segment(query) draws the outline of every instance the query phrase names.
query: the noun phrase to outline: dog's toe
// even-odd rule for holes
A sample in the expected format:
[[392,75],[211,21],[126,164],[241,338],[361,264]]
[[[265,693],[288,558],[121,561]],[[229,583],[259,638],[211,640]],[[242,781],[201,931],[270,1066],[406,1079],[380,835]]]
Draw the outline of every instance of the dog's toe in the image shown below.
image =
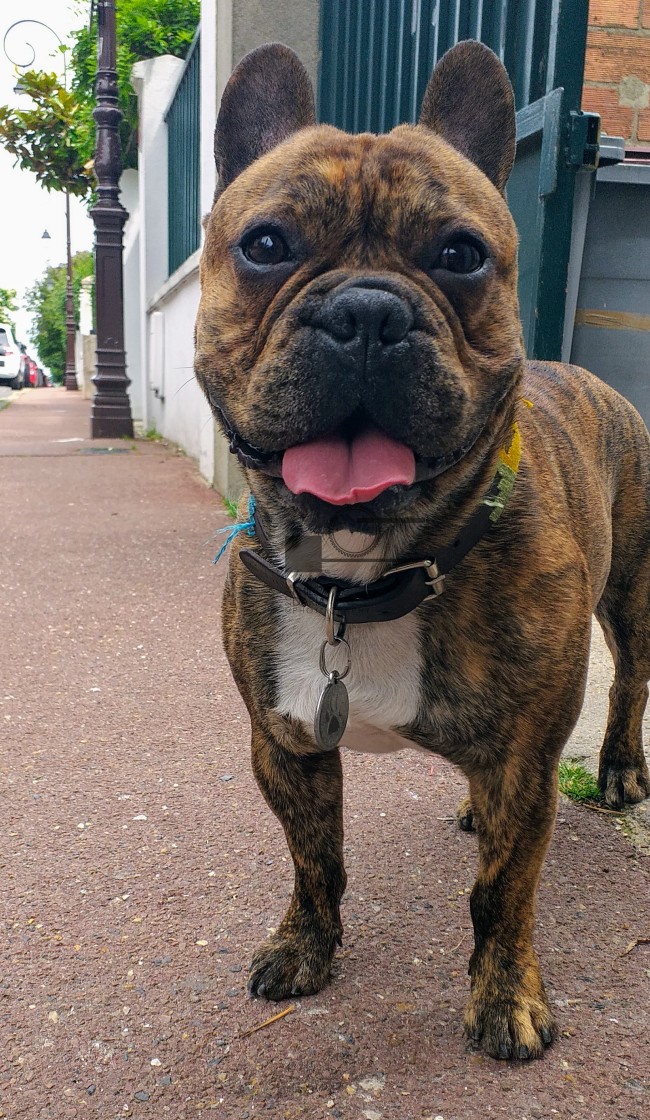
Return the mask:
[[259,948],[253,958],[248,983],[249,995],[276,1001],[292,997],[312,995],[319,991],[329,980],[333,945],[326,945],[317,939],[310,939],[308,944],[298,936],[288,934],[284,935],[279,932]]
[[639,767],[618,768],[610,767],[600,777],[600,784],[603,791],[606,804],[614,809],[620,809],[627,805],[638,804],[650,795],[650,778],[647,767]]
[[464,831],[475,831],[474,815],[470,798],[466,797],[461,801],[456,810],[456,816],[459,828]]
[[513,984],[513,975],[485,970],[474,975],[472,992],[465,1014],[465,1029],[467,1036],[487,1054],[497,1059],[526,1061],[541,1057],[555,1037],[555,1027],[544,991],[536,960],[532,959],[528,964],[521,962],[521,983]]

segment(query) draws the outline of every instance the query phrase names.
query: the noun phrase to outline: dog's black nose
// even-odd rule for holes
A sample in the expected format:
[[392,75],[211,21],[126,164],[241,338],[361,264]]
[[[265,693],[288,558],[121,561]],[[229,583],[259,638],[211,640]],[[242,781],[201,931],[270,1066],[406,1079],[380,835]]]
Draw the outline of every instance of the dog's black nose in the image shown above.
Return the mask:
[[409,305],[397,295],[381,289],[358,287],[349,287],[333,295],[323,308],[320,325],[338,340],[348,343],[354,339],[364,339],[370,344],[390,345],[402,341],[413,326],[413,314]]

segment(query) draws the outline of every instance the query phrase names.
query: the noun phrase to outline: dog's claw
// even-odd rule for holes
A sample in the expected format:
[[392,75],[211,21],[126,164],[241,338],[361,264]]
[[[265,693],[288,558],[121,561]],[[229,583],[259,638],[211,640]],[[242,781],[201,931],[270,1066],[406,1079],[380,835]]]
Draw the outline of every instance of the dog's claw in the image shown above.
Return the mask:
[[499,1059],[504,1060],[508,1060],[511,1056],[511,1047],[502,1042],[499,1047]]
[[553,1039],[552,1032],[545,1027],[542,1027],[540,1034],[543,1042],[545,1046],[550,1045]]
[[520,1045],[518,1052],[518,1059],[524,1061],[529,1060],[530,1054],[528,1047],[524,1045]]
[[328,982],[334,946],[334,935],[328,942],[323,937],[301,938],[290,932],[279,932],[257,950],[253,958],[248,986],[251,994],[268,1000],[277,1001],[292,997],[313,995]]
[[645,762],[642,767],[637,768],[633,767],[620,768],[601,766],[601,771],[599,775],[599,785],[604,794],[606,804],[613,809],[622,809],[625,805],[638,803],[650,795],[650,780]]

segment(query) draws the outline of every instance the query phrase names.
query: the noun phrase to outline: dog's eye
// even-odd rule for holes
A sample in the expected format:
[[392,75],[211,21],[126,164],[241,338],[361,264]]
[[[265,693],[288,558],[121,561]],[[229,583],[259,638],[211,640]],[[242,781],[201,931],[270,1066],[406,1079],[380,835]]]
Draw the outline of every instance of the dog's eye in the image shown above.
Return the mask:
[[290,255],[287,244],[277,232],[267,229],[255,231],[247,237],[242,246],[242,251],[247,260],[259,265],[276,265],[288,259]]
[[457,274],[468,274],[478,271],[485,261],[486,255],[482,248],[473,241],[462,239],[457,239],[449,244],[443,249],[433,267],[437,269],[442,269]]

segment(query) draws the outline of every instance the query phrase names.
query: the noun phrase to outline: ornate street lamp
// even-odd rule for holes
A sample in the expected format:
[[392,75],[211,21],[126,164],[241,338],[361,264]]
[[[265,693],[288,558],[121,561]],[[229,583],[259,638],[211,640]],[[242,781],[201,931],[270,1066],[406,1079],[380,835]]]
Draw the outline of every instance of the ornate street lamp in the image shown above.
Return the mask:
[[116,13],[115,0],[94,0],[91,11],[96,8],[98,31],[98,61],[96,85],[96,107],[93,114],[96,124],[96,145],[94,167],[98,183],[97,190],[98,200],[91,213],[95,228],[96,326],[96,373],[92,379],[96,387],[91,414],[91,435],[95,438],[133,437],[133,433],[124,345],[123,281],[122,259],[123,251],[123,228],[128,216],[119,199],[119,180],[122,169],[119,134],[119,125],[122,115],[118,107],[116,60]]
[[[66,313],[66,347],[65,386],[66,390],[77,390],[75,351],[76,321],[74,308],[71,239],[70,218],[70,192],[65,190],[66,208],[66,250],[67,254],[66,293],[65,309]],[[8,60],[19,70],[25,70],[32,66],[36,57],[36,52],[32,44],[27,41],[25,45],[32,51],[32,57],[25,63],[19,63],[9,53],[6,46],[7,38],[11,31],[20,25],[29,24],[41,26],[54,35],[60,46],[64,47],[63,41],[52,27],[38,19],[22,19],[13,23],[6,31],[3,40],[3,50]],[[63,50],[63,75],[64,87],[67,91],[67,70],[65,53]],[[14,88],[15,93],[25,93],[20,78]]]

